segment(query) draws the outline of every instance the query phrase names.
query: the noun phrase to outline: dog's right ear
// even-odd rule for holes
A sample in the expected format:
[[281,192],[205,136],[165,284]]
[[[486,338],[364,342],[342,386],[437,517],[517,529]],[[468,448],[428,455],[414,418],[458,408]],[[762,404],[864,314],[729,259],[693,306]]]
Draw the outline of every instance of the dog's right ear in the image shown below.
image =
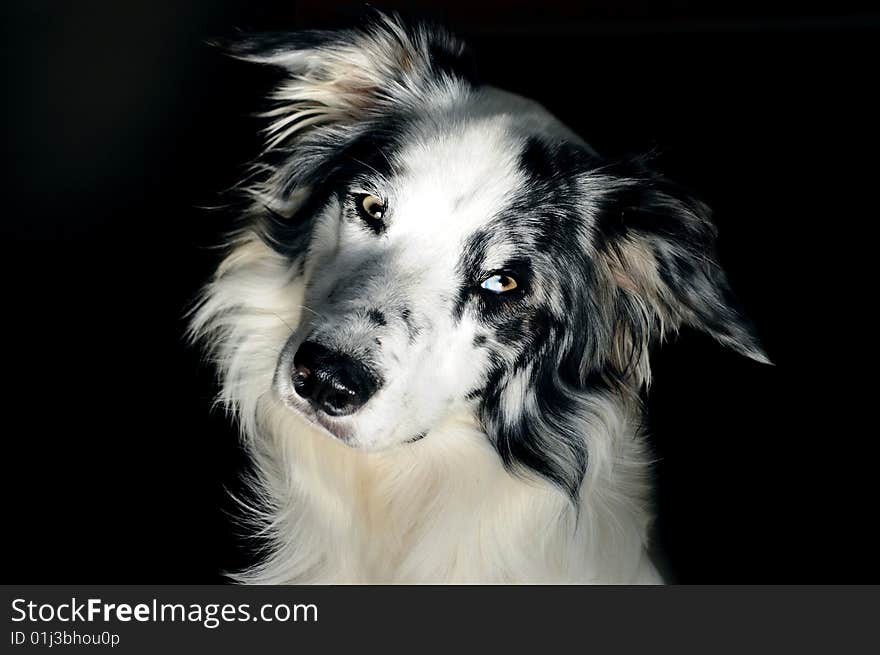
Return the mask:
[[324,124],[344,125],[364,121],[396,109],[424,102],[427,96],[450,85],[474,82],[473,70],[464,44],[441,28],[405,24],[399,17],[373,12],[373,16],[359,28],[336,31],[315,31],[247,36],[226,47],[231,55],[242,60],[280,67],[287,72],[286,78],[275,90],[271,97],[277,105],[264,114],[274,120],[268,130],[268,147],[272,148],[289,141],[307,128]]

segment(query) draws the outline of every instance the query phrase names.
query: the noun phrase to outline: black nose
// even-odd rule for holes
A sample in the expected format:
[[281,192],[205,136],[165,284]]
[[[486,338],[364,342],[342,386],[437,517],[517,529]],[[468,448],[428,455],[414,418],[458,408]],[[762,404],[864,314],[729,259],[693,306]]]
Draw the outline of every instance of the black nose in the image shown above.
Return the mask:
[[314,342],[307,341],[300,346],[294,357],[292,379],[296,393],[310,403],[314,408],[319,409],[332,416],[344,416],[354,413],[375,393],[379,386],[379,380],[368,368],[343,353],[332,351]]

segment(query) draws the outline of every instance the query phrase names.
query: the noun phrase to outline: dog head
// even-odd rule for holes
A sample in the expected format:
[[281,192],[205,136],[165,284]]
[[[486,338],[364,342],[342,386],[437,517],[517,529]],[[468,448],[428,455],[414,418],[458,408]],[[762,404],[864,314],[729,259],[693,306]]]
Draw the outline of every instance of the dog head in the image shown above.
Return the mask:
[[581,416],[589,409],[591,394],[638,388],[649,380],[648,345],[684,324],[706,331],[720,342],[753,359],[766,361],[752,329],[737,308],[715,255],[714,232],[706,206],[638,160],[607,162],[538,104],[476,82],[462,43],[439,29],[405,26],[395,19],[382,17],[362,29],[344,32],[277,35],[246,40],[235,49],[237,57],[282,68],[286,77],[275,92],[263,176],[248,188],[253,201],[247,230],[287,263],[287,275],[302,280],[302,316],[278,346],[271,393],[352,447],[380,449],[418,440],[451,416],[464,413],[477,417],[507,466],[535,471],[574,495],[587,468]]

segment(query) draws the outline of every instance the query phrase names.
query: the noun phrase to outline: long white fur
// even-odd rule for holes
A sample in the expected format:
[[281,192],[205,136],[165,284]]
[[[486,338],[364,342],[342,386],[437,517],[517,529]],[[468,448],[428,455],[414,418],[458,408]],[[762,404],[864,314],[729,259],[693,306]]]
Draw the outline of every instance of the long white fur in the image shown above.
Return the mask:
[[[331,438],[281,401],[273,382],[279,356],[291,335],[308,319],[303,278],[296,263],[278,254],[251,231],[239,233],[192,316],[191,336],[206,343],[221,375],[220,401],[235,417],[255,462],[254,502],[246,501],[245,516],[269,545],[263,563],[232,577],[249,583],[414,583],[437,582],[490,583],[655,583],[661,580],[646,554],[650,509],[647,490],[648,458],[640,431],[638,403],[622,395],[597,393],[580,399],[576,417],[590,457],[577,504],[551,483],[536,476],[510,474],[472,413],[457,405],[419,442],[394,445],[374,452],[353,449]],[[302,131],[330,135],[391,103],[422,102],[427,92],[418,54],[425,33],[406,34],[394,20],[386,19],[364,43],[327,49],[283,52],[248,59],[284,66],[294,71],[274,95],[283,104],[268,115],[275,120],[267,131],[269,149],[288,143]],[[290,214],[309,189],[299,189],[283,200],[273,193],[281,172],[259,165],[254,172],[268,174],[248,188],[256,203]],[[424,156],[433,188],[450,188],[460,183],[445,176],[457,173],[464,180],[485,178],[467,167],[480,165],[482,150],[468,157],[449,145],[460,166],[437,165],[435,154]],[[542,120],[527,101],[497,91],[485,100]],[[435,111],[444,98],[468,93],[451,78],[434,79]],[[444,238],[450,264],[438,276],[450,274],[458,237],[447,229],[422,238],[425,244]],[[506,402],[535,403],[526,379],[509,383]],[[491,189],[481,189],[473,214],[478,216],[494,203]],[[485,147],[493,132],[488,125],[479,143],[486,152],[504,155],[504,148]],[[392,34],[399,48],[378,47]],[[403,66],[409,74],[393,76],[387,71]],[[474,226],[466,221],[458,230],[462,236]],[[415,228],[399,225],[401,239]],[[507,166],[502,160],[483,164],[489,167]]]
[[284,406],[272,391],[272,378],[279,352],[301,317],[302,280],[290,278],[290,263],[254,238],[239,243],[221,266],[192,322],[193,333],[209,340],[215,360],[223,372],[221,401],[235,414],[254,457],[260,507],[251,507],[255,527],[273,543],[267,560],[255,569],[235,574],[237,581],[256,583],[525,582],[536,583],[653,583],[661,581],[645,552],[649,515],[646,493],[647,458],[639,432],[638,415],[617,398],[601,397],[580,413],[591,459],[577,509],[560,490],[544,481],[511,476],[474,420],[466,415],[451,417],[425,440],[370,454],[334,441]]

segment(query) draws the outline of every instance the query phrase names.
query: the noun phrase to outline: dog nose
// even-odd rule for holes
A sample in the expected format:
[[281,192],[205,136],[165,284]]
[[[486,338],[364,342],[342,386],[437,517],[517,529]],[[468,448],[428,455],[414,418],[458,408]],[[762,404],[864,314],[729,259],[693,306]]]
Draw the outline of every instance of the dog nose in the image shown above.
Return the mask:
[[356,412],[375,393],[379,386],[378,378],[366,367],[345,354],[333,351],[317,343],[307,341],[300,346],[294,357],[292,379],[294,388],[297,394],[308,401],[315,409],[319,409],[332,416],[345,416]]

